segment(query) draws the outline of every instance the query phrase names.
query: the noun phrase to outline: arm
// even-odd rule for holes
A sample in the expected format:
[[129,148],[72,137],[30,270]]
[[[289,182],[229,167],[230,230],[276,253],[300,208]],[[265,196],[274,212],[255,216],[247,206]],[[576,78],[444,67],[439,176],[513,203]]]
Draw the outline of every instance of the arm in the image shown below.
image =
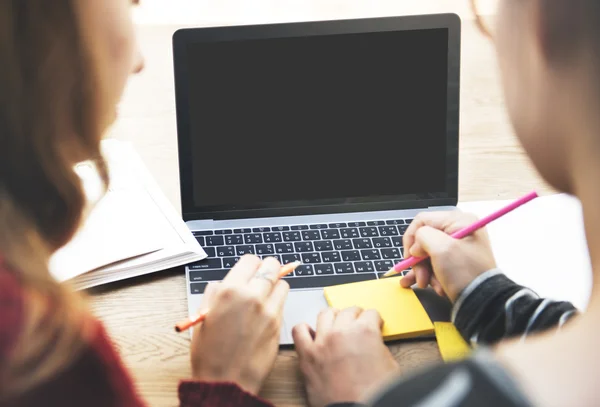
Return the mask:
[[452,314],[452,320],[464,338],[474,344],[491,344],[508,337],[523,336],[555,327],[559,328],[572,317],[577,314],[577,310],[571,303],[554,301],[540,298],[533,291],[517,284],[508,278],[497,269],[492,269],[475,278],[461,293],[455,302]]

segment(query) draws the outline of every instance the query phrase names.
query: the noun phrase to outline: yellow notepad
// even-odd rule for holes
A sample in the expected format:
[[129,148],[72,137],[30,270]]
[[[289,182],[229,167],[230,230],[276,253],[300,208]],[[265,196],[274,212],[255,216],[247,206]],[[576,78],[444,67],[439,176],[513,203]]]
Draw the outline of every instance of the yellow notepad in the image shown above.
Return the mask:
[[434,327],[428,315],[412,289],[402,288],[399,283],[399,277],[398,277],[327,287],[323,290],[329,306],[341,309],[354,306],[358,306],[364,309],[376,309],[380,314],[384,322],[383,331],[383,340],[392,340],[410,338],[434,333]]
[[470,347],[460,334],[454,325],[449,322],[435,322],[434,324],[436,337],[439,349],[443,360],[447,362],[461,360],[467,357],[471,351]]

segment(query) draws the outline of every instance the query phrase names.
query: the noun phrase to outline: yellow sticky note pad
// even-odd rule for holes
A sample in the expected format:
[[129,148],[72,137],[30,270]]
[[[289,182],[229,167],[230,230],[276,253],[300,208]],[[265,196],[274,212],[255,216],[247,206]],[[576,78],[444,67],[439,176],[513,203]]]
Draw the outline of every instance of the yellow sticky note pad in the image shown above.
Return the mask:
[[324,291],[325,297],[330,306],[340,309],[356,306],[366,309],[376,309],[380,314],[384,322],[383,331],[383,340],[392,340],[408,338],[431,334],[434,332],[434,327],[428,315],[412,289],[402,288],[399,283],[399,277],[376,280],[326,287]]
[[471,349],[453,324],[449,322],[435,322],[434,325],[437,342],[441,354],[444,361],[448,362],[465,359],[470,354]]

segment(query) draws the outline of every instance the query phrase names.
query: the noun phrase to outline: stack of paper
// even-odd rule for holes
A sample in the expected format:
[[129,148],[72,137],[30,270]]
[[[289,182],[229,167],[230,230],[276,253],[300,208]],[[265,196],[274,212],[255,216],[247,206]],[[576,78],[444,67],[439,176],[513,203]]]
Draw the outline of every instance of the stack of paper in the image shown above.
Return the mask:
[[[59,282],[69,281],[79,290],[158,271],[200,260],[207,256],[178,214],[160,190],[143,164],[140,158],[129,143],[106,139],[103,143],[103,153],[107,161],[111,178],[109,190],[93,208],[78,233],[70,243],[55,253],[50,262],[50,271]],[[99,184],[97,174],[91,165],[81,164],[77,169],[91,198],[97,195]]]

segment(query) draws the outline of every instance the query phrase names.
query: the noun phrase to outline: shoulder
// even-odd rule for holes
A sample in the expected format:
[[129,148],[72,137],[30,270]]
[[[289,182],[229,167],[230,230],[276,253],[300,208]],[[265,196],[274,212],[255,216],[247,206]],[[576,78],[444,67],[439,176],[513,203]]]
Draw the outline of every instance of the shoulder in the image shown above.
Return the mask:
[[0,360],[5,359],[13,347],[23,324],[24,312],[23,289],[17,277],[5,263],[0,254]]

